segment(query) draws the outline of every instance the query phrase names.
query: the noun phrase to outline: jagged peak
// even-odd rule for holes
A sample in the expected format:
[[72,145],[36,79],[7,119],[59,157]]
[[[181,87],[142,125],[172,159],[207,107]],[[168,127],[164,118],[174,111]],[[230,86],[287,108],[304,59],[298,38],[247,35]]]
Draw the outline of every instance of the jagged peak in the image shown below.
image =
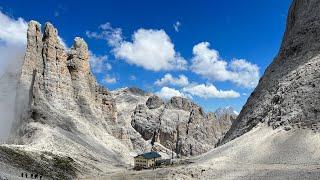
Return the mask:
[[225,115],[237,116],[239,113],[231,106],[227,106],[225,107],[221,107],[215,110],[217,111],[214,112],[217,117],[219,118]]
[[174,96],[170,98],[170,101],[182,101],[189,102],[191,101],[187,98],[179,96]]
[[[76,55],[79,56],[77,57],[83,60],[87,60],[88,62],[89,58],[89,52],[87,43],[85,42],[83,38],[77,37],[75,37],[74,42],[71,48],[71,51],[76,51]],[[72,54],[75,54],[75,52],[72,52]]]
[[[50,43],[55,44],[55,46],[60,48],[61,49],[67,49],[67,47],[58,34],[58,31],[51,22],[46,22],[44,28],[42,32],[41,24],[38,21],[32,20],[28,22],[27,36],[28,36],[27,40],[29,47],[30,45],[34,45],[37,43],[41,41],[50,41]],[[33,41],[36,40],[35,42]],[[42,33],[43,31],[43,35]]]
[[43,39],[47,40],[46,39],[54,40],[56,42],[60,42],[56,40],[58,40],[58,32],[56,28],[49,22],[46,22],[44,28],[44,35]]
[[32,20],[28,23],[27,36],[27,42],[28,46],[34,46],[39,40],[40,42],[42,37],[41,28],[41,24],[39,22]]
[[216,120],[215,119],[217,118],[215,113],[213,112],[208,112],[207,114],[207,118],[212,119]]
[[75,37],[74,40],[73,48],[74,47],[76,49],[81,48],[88,49],[88,46],[86,42],[85,42],[83,38],[79,37]]
[[41,27],[41,24],[38,22],[34,20],[30,20],[32,21],[29,21],[28,26],[28,28],[33,27]]
[[146,102],[146,106],[150,109],[154,109],[158,108],[164,104],[164,103],[161,98],[155,95],[151,95],[153,96],[150,96]]

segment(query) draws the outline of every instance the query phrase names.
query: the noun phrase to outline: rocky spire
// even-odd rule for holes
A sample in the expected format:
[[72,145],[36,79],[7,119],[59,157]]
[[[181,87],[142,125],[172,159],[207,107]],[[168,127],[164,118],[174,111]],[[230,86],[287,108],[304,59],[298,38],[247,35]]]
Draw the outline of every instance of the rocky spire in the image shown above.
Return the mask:
[[[43,36],[41,32],[41,25],[37,22],[31,21],[28,26],[28,41],[26,53],[20,76],[19,86],[18,99],[24,99],[22,105],[17,105],[17,111],[22,112],[19,118],[23,121],[16,124],[32,121],[43,121],[54,114],[52,110],[58,111],[75,116],[83,116],[92,121],[101,118],[106,122],[114,119],[114,105],[111,96],[108,91],[98,84],[90,71],[88,46],[82,38],[76,37],[74,43],[69,52],[65,48],[61,43],[59,38],[57,29],[50,23],[45,23]],[[53,124],[52,118],[49,118]]]
[[236,121],[232,126],[230,131],[227,133],[222,142],[225,143],[249,131],[259,123],[262,122],[266,123],[274,129],[282,127],[286,130],[294,128],[306,128],[314,131],[319,132],[320,108],[320,86],[319,88],[320,80],[319,76],[320,68],[320,10],[320,4],[318,0],[294,0],[290,8],[288,17],[286,30],[279,53],[270,66],[266,70],[258,85],[243,108]]
[[[34,21],[30,21],[28,25],[27,36],[27,46],[25,55],[23,63],[21,69],[20,73],[20,77],[18,81],[16,98],[15,101],[16,106],[15,109],[15,114],[16,116],[12,126],[12,136],[15,136],[18,129],[24,119],[29,116],[29,110],[32,99],[33,93],[32,89],[34,84],[35,76],[36,72],[41,73],[43,72],[43,68],[37,68],[43,66],[42,55],[42,49],[43,45],[42,40],[41,26],[38,22]],[[17,139],[13,137],[12,139]]]
[[74,43],[72,47],[71,48],[68,59],[68,65],[71,70],[73,70],[84,73],[89,73],[90,70],[89,65],[89,54],[88,47],[86,43],[82,38],[77,37],[74,39]]
[[[28,26],[28,36],[26,53],[22,66],[16,98],[16,108],[17,120],[13,127],[12,139],[13,143],[20,144],[24,146],[31,146],[35,149],[38,148],[50,152],[59,152],[59,155],[75,159],[79,162],[86,162],[81,159],[87,155],[91,157],[94,155],[106,164],[112,162],[118,164],[122,161],[118,159],[113,161],[115,154],[106,152],[113,152],[121,154],[121,157],[126,157],[130,152],[124,153],[125,146],[119,143],[115,137],[118,137],[121,127],[115,127],[115,105],[109,91],[98,84],[90,71],[88,46],[82,38],[76,38],[73,45],[70,50],[67,50],[60,41],[57,29],[50,23],[45,24],[42,32],[39,22],[31,21]],[[91,166],[95,166],[98,162],[94,162]],[[53,172],[59,172],[59,167]]]
[[[36,67],[42,63],[40,60],[41,59],[42,41],[41,25],[38,22],[34,21],[30,21],[28,25],[27,38],[27,47],[23,65],[21,74],[22,78],[26,78],[30,80],[28,81],[24,81],[27,82],[31,82],[33,72],[36,68]],[[28,84],[24,84],[25,88],[27,88]]]

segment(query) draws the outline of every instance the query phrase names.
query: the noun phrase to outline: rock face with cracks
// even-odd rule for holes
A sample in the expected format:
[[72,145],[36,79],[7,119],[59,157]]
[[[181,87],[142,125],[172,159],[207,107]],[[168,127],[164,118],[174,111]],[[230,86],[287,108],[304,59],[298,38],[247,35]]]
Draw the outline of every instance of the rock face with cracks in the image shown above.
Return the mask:
[[294,129],[309,129],[319,133],[320,127],[320,72],[319,74],[320,66],[320,22],[320,3],[316,0],[294,0],[290,8],[287,20],[287,25],[286,29],[279,53],[270,66],[266,70],[258,85],[249,98],[231,129],[226,135],[222,141],[223,144],[249,131],[260,122],[266,123],[274,129],[281,127],[287,130]]
[[[43,34],[39,22],[30,21],[27,34],[28,38],[25,58],[21,70],[16,101],[17,120],[13,127],[13,131],[11,140],[13,144],[18,144],[20,146],[10,145],[22,151],[32,151],[50,156],[51,154],[60,156],[62,158],[72,159],[73,171],[72,175],[79,174],[87,174],[101,172],[112,171],[116,165],[120,165],[124,166],[131,163],[131,159],[130,152],[125,144],[121,143],[117,138],[121,136],[121,129],[117,125],[115,102],[110,92],[106,89],[98,84],[90,71],[88,47],[82,38],[75,38],[74,43],[69,52],[62,46],[58,38],[58,31],[49,23],[45,24]],[[27,156],[31,156],[36,153],[23,153]],[[34,157],[29,157],[32,159],[38,159]]]
[[144,139],[150,139],[154,142],[158,142],[167,148],[172,150],[179,155],[188,156],[199,155],[213,148],[215,145],[228,129],[222,129],[231,127],[224,127],[222,122],[217,121],[216,116],[212,113],[206,114],[203,109],[186,98],[178,97],[173,97],[166,103],[164,103],[154,96],[152,96],[147,100],[146,104],[139,105],[135,108],[131,123],[134,128],[141,134]]

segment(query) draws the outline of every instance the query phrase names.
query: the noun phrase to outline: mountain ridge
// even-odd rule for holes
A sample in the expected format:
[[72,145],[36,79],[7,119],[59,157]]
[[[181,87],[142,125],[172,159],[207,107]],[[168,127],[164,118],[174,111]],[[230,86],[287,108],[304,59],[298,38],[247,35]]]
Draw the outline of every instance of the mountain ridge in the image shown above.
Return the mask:
[[[22,66],[18,68],[18,81],[15,102],[15,122],[13,123],[10,141],[10,145],[0,145],[0,163],[5,164],[15,171],[29,171],[41,174],[45,177],[56,179],[72,179],[76,177],[86,177],[98,174],[103,174],[125,169],[133,165],[133,155],[152,150],[158,151],[165,157],[170,157],[172,149],[176,155],[191,156],[202,154],[212,149],[230,126],[220,126],[213,113],[206,114],[201,107],[189,100],[181,97],[173,97],[167,102],[163,102],[159,97],[138,88],[123,88],[115,91],[111,91],[98,84],[90,69],[88,46],[82,38],[76,37],[72,46],[68,51],[64,48],[58,37],[58,30],[50,23],[46,23],[43,30],[38,22],[31,20],[28,25],[26,54]],[[24,160],[20,162],[16,157]],[[48,173],[43,169],[49,169]]]

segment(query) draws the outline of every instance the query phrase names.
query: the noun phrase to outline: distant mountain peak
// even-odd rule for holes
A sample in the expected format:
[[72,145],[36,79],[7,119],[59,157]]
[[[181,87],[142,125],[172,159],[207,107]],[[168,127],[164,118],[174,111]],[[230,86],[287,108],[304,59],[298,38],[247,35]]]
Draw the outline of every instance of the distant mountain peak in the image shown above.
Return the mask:
[[215,112],[215,114],[217,117],[218,118],[219,118],[224,115],[230,115],[237,116],[239,113],[231,106],[225,106],[227,107],[222,107],[218,108]]

